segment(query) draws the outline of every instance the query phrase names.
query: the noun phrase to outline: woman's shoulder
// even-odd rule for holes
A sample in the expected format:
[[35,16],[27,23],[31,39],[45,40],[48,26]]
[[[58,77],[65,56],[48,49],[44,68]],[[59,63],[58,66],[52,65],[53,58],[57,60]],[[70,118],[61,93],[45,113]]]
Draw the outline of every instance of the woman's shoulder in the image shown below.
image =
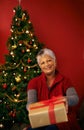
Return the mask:
[[40,80],[42,75],[42,74],[39,75],[33,78],[29,81],[29,83],[34,82],[36,82]]
[[30,89],[38,89],[36,88],[40,85],[38,85],[40,82],[41,75],[39,75],[31,79],[28,83],[27,90]]

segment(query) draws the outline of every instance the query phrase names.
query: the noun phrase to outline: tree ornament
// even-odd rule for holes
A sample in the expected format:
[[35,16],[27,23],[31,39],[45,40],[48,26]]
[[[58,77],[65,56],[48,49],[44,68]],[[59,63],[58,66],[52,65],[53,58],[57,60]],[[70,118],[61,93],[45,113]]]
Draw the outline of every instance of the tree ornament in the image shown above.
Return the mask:
[[14,99],[14,103],[15,101],[17,104],[18,100],[19,99]]
[[24,67],[24,72],[28,71],[27,70],[27,67]]
[[12,44],[12,49],[16,49],[17,47],[17,45],[15,43],[13,46]]
[[33,35],[33,33],[30,33],[31,38]]
[[16,82],[20,82],[21,80],[20,76],[16,76],[18,77],[15,77]]
[[37,45],[35,49],[38,49],[38,47]]
[[30,63],[32,61],[29,57],[28,59],[28,63]]
[[24,51],[26,50],[22,49],[22,53],[26,52]]
[[35,48],[38,46],[35,44],[32,46]]
[[16,118],[16,113],[15,112],[13,113],[12,114],[13,119],[15,116]]
[[23,21],[25,18],[25,13],[23,13],[22,18]]
[[32,44],[33,38],[32,41],[29,42],[29,44]]
[[12,116],[13,111],[10,111],[9,114],[9,116]]
[[3,85],[4,90],[5,89],[7,88],[7,84],[5,82]]
[[13,86],[12,89],[12,91],[15,91],[16,90],[16,86]]

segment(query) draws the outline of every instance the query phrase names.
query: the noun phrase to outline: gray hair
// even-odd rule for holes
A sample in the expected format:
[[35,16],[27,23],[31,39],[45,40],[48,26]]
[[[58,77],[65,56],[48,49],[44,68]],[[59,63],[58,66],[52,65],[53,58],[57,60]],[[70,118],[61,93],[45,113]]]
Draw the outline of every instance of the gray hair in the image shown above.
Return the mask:
[[51,49],[45,48],[43,49],[41,49],[38,53],[36,57],[38,64],[39,64],[40,57],[45,55],[46,54],[53,58],[55,61],[56,59],[56,57],[54,53]]

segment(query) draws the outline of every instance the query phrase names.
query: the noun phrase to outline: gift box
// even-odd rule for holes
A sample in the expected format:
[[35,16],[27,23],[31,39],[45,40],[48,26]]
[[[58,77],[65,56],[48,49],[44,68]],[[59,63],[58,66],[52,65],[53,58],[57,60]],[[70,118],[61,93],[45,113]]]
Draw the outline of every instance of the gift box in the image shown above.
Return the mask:
[[55,124],[68,121],[67,115],[65,107],[65,99],[62,97],[55,98],[55,97],[49,100],[45,100],[40,102],[34,103],[29,105],[29,115],[28,113],[30,123],[32,128],[36,128],[38,127],[45,126],[53,124]]

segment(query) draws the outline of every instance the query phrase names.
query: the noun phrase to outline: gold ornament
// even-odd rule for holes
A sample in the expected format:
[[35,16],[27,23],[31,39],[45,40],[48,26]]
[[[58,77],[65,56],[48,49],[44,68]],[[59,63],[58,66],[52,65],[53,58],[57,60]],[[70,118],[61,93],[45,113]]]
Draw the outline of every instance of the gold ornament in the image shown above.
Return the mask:
[[12,46],[12,49],[16,49],[17,48],[16,44]]
[[34,48],[37,49],[38,49],[38,47]]
[[18,102],[18,99],[14,99],[14,102]]
[[25,13],[23,13],[22,18],[23,21],[25,18]]
[[36,43],[35,45],[34,43],[33,47],[37,47]]
[[20,82],[21,80],[20,76],[16,76],[18,77],[15,77],[16,82]]

